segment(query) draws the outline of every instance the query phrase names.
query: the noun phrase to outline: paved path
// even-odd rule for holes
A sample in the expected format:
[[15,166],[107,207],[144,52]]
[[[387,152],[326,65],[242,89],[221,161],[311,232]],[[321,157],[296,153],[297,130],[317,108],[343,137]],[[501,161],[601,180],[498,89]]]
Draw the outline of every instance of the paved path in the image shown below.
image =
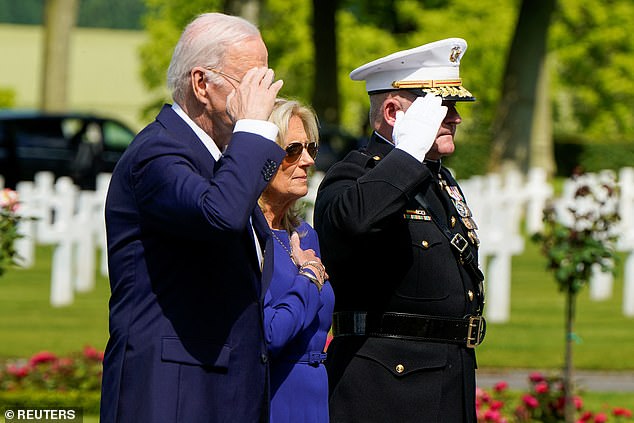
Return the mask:
[[[634,371],[598,371],[576,370],[574,374],[574,378],[576,383],[579,388],[589,391],[600,392],[630,392],[634,393]],[[528,377],[531,372],[539,371],[545,375],[554,375],[561,374],[553,370],[519,369],[508,370],[498,369],[479,369],[477,372],[477,382],[478,386],[486,389],[490,389],[497,383],[501,381],[507,382],[511,390],[526,390],[529,385]]]

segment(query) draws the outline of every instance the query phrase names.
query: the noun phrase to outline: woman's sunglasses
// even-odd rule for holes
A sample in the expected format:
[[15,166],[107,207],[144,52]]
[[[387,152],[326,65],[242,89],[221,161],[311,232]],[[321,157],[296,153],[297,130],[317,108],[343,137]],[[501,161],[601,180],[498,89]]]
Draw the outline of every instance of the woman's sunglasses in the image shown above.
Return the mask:
[[285,149],[286,153],[286,157],[287,161],[293,163],[297,161],[301,157],[304,147],[312,159],[315,159],[318,152],[318,146],[317,142],[311,141],[313,142],[304,143],[297,141],[293,141],[287,145]]

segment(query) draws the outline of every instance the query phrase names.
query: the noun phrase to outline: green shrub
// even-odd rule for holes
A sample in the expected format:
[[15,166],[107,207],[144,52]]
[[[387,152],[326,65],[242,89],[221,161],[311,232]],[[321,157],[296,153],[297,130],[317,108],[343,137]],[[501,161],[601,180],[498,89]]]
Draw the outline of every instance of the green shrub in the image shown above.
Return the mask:
[[64,392],[54,391],[26,390],[22,391],[0,391],[0,410],[15,408],[37,408],[48,409],[71,408],[80,408],[84,415],[93,414],[99,414],[100,396],[100,391],[68,391]]

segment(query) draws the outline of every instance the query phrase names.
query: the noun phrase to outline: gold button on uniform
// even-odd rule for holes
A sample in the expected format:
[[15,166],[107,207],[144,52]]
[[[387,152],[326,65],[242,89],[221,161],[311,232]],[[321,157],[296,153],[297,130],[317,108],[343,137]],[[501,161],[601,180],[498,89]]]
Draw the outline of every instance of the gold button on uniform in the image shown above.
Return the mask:
[[468,291],[468,297],[470,301],[473,301],[474,297],[474,295],[473,291],[469,290]]
[[452,229],[454,226],[455,228],[456,222],[456,218],[453,216],[451,216],[450,221]]
[[421,243],[422,247],[425,249],[429,248],[429,242],[425,240],[424,239]]
[[403,373],[405,369],[403,365],[401,364],[397,364],[395,368],[396,372],[400,374],[401,373]]

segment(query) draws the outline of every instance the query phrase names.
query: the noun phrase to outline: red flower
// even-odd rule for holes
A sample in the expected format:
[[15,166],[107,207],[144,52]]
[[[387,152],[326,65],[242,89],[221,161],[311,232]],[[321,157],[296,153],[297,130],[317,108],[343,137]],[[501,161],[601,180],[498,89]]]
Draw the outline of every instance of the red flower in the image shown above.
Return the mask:
[[7,367],[7,372],[12,375],[18,378],[22,378],[28,375],[29,371],[29,367],[27,365],[19,366],[18,366],[14,364],[9,364]]
[[[573,396],[573,401],[575,409],[580,410],[583,406],[583,401],[581,397],[577,396],[575,396],[574,398]],[[556,406],[557,410],[563,410],[565,407],[565,402],[566,400],[564,396],[562,396],[557,399]]]
[[583,407],[583,401],[581,397],[577,396],[576,395],[573,399],[574,403],[576,409],[579,410]]
[[83,351],[84,357],[88,358],[87,359],[99,361],[103,361],[103,358],[104,354],[93,347],[91,346],[85,346]]
[[529,376],[529,380],[534,383],[545,381],[545,378],[543,374],[539,372],[531,372]]
[[495,410],[487,410],[484,415],[484,417],[485,421],[489,422],[498,422],[501,416],[499,411]]
[[531,395],[527,395],[522,396],[522,400],[525,405],[529,408],[535,409],[539,406],[539,402],[536,398]]
[[622,417],[631,418],[633,414],[632,415],[632,411],[629,410],[624,408],[618,407],[613,409],[613,415],[617,417]]
[[607,415],[604,413],[597,413],[594,419],[594,423],[603,423],[607,422]]
[[504,381],[499,381],[501,382],[496,383],[493,388],[495,392],[501,392],[505,391],[508,387],[508,383]]
[[536,383],[534,387],[535,392],[538,394],[545,394],[549,392],[550,388],[549,384],[545,381],[541,381],[537,383]]
[[491,402],[490,407],[491,410],[499,410],[504,407],[504,402],[503,402],[499,400],[495,400]]
[[50,352],[46,351],[42,351],[35,354],[30,358],[29,363],[31,366],[35,366],[39,364],[53,362],[57,360],[57,359],[56,355]]
[[593,417],[593,413],[589,411],[587,411],[583,413],[582,414],[577,422],[578,423],[583,423],[587,422]]
[[481,389],[482,388],[477,388],[476,393],[476,398],[480,400],[482,404],[483,403],[486,404],[490,402],[491,398],[490,394],[486,391]]

